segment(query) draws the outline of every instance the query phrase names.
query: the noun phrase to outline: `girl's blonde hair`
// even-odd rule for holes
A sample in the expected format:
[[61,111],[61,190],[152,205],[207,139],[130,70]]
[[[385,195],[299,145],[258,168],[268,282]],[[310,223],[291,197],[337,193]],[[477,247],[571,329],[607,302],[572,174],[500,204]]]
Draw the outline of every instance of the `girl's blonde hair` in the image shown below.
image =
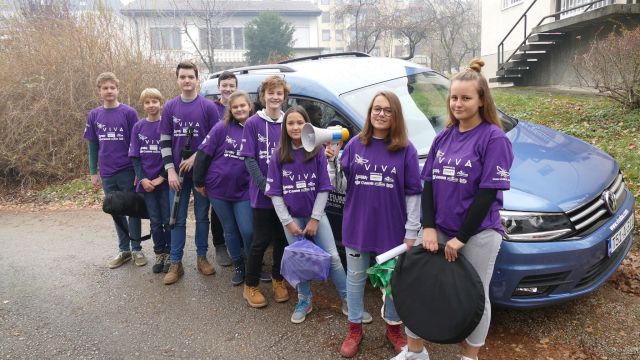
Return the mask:
[[384,90],[377,93],[372,99],[369,105],[366,120],[362,131],[359,135],[359,138],[362,144],[367,145],[370,143],[373,136],[373,126],[371,123],[373,104],[376,98],[381,96],[387,99],[390,105],[392,113],[391,120],[391,127],[387,136],[384,140],[388,145],[387,148],[390,151],[396,151],[406,147],[408,144],[408,137],[400,100],[395,93],[387,90]]
[[245,100],[250,107],[249,116],[253,115],[254,109],[253,104],[248,93],[241,90],[237,90],[231,94],[227,103],[227,107],[225,108],[224,121],[225,126],[227,126],[235,120],[231,111],[231,106],[235,100],[241,98]]
[[[479,108],[479,113],[482,120],[497,126],[502,129],[503,129],[502,123],[499,118],[495,104],[492,98],[490,90],[486,78],[482,75],[481,70],[484,65],[484,61],[478,58],[474,58],[470,63],[468,67],[451,78],[451,83],[458,81],[475,81],[477,91],[483,105]],[[453,114],[449,105],[451,95],[449,90],[449,94],[447,98],[448,120],[446,127],[456,126],[459,122]]]

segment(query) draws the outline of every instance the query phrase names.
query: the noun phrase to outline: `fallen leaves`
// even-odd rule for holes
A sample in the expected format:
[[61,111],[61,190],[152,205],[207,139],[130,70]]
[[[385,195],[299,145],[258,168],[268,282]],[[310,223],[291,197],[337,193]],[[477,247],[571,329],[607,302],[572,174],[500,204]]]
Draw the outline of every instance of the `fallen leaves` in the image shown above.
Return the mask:
[[613,283],[614,287],[624,292],[640,296],[640,251],[630,251],[616,272],[612,276],[609,281]]

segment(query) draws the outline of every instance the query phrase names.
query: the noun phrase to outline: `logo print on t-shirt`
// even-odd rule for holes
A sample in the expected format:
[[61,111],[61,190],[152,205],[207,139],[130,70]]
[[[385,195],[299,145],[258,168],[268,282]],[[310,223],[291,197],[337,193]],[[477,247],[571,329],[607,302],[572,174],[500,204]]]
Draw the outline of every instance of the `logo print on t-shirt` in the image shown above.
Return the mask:
[[177,124],[181,122],[181,119],[180,119],[175,116],[173,116],[172,119],[174,124]]
[[436,154],[436,157],[439,158],[444,156],[444,152],[443,152],[440,150],[438,150]]
[[104,130],[102,131],[106,130],[106,125],[102,124],[103,123],[96,122],[96,126],[99,128],[97,129]]
[[235,148],[236,144],[236,140],[228,136],[227,135],[225,141],[230,144],[234,146]]
[[140,133],[139,132],[138,137],[139,139],[144,141],[144,140],[148,139],[148,137]]
[[292,174],[292,172],[287,170],[283,170],[282,173],[283,176],[286,177],[291,176]]
[[267,143],[267,138],[263,136],[260,134],[258,134],[258,141],[263,143]]
[[510,174],[509,173],[506,169],[501,168],[500,166],[496,166],[497,170],[497,175],[504,179],[508,178]]
[[363,165],[369,162],[370,161],[366,159],[357,154],[355,154],[355,163],[360,164],[358,165]]

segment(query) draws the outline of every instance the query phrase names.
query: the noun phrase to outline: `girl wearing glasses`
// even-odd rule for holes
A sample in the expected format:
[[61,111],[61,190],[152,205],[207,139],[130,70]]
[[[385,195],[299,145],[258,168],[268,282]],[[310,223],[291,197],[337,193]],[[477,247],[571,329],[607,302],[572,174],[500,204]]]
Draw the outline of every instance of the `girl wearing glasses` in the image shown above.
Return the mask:
[[[381,91],[375,95],[370,104],[363,130],[345,146],[340,162],[347,184],[345,204],[343,213],[342,241],[345,246],[347,262],[347,298],[349,327],[347,335],[339,351],[344,358],[356,356],[363,336],[362,323],[364,308],[363,299],[365,283],[367,278],[366,270],[369,266],[371,257],[389,250],[404,242],[411,247],[415,241],[420,227],[420,196],[422,189],[419,177],[419,166],[416,148],[409,142],[400,102],[397,96],[389,91]],[[386,324],[386,336],[398,353],[406,343],[406,339],[401,327],[401,322],[390,296],[385,295],[382,313]],[[334,152],[329,146],[326,155],[333,156]]]

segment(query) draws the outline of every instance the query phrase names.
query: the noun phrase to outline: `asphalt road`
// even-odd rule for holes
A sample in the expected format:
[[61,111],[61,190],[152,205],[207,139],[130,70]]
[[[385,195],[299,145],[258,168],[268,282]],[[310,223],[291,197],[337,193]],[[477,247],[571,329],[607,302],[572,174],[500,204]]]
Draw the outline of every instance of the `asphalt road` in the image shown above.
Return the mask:
[[[0,263],[3,269],[0,273],[0,359],[28,358],[33,359],[72,358],[121,359],[130,358],[253,359],[339,359],[338,349],[346,330],[346,317],[341,314],[339,297],[329,283],[317,284],[314,289],[314,310],[303,324],[292,324],[289,319],[295,303],[292,299],[282,305],[271,301],[270,306],[259,310],[248,308],[242,297],[242,287],[233,287],[230,283],[231,269],[216,267],[218,271],[214,276],[204,276],[195,271],[195,249],[192,238],[191,224],[184,258],[185,276],[176,284],[168,286],[162,284],[162,275],[151,273],[151,264],[138,268],[130,262],[117,269],[108,269],[105,264],[117,251],[115,232],[108,216],[97,210],[76,210],[72,211],[48,211],[12,214],[0,212]],[[378,315],[381,302],[376,289],[368,289],[366,308],[375,316],[374,323],[365,326],[365,339],[359,359],[388,359],[395,355],[384,337],[384,324]],[[146,240],[142,247],[151,262],[153,258],[152,243]],[[444,348],[445,358],[455,358],[456,347]],[[262,284],[263,289],[271,296],[270,284]],[[210,248],[209,257],[213,262],[213,252]]]
[[[195,270],[195,250],[192,239],[193,223],[188,224],[188,239],[184,257],[185,275],[178,283],[168,286],[162,284],[162,275],[151,273],[152,244],[149,240],[142,245],[151,263],[138,268],[130,262],[112,271],[105,266],[117,250],[115,231],[109,216],[96,209],[74,210],[0,211],[0,359],[288,359],[339,359],[338,349],[346,332],[347,320],[340,312],[340,302],[331,283],[314,283],[314,310],[303,324],[292,324],[289,319],[294,306],[293,299],[283,305],[272,302],[264,309],[249,309],[242,297],[242,288],[230,285],[231,269],[216,266],[218,273],[212,276],[203,276]],[[640,359],[640,297],[623,293],[608,284],[589,296],[547,308],[528,311],[494,309],[489,337],[480,354],[482,359]],[[384,337],[384,324],[379,315],[380,291],[368,287],[365,308],[374,315],[374,323],[365,326],[365,338],[357,359],[390,359],[395,353]],[[458,346],[438,346],[431,344],[428,349],[432,360],[457,359]],[[262,284],[263,288],[271,298],[270,284]],[[213,250],[208,257],[213,261]]]

